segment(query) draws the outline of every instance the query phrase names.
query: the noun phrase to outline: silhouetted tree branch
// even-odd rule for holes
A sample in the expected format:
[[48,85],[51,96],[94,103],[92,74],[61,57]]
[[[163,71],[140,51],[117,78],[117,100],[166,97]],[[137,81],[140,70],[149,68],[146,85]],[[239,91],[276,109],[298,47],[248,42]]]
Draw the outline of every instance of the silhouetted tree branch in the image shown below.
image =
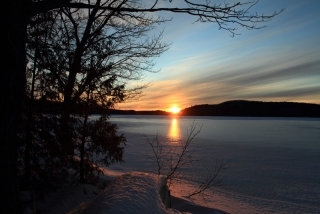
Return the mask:
[[224,176],[221,176],[221,171],[226,168],[226,163],[221,160],[218,159],[217,158],[213,169],[211,168],[204,167],[206,171],[205,177],[201,177],[200,179],[204,179],[198,182],[199,184],[195,190],[187,195],[190,197],[201,194],[208,190],[218,186],[221,182],[223,180]]
[[[191,145],[194,141],[196,137],[200,134],[202,127],[197,125],[198,124],[193,123],[190,128],[185,139],[181,137],[177,139],[168,139],[166,143],[160,140],[157,133],[151,140],[147,135],[142,135],[145,137],[147,144],[152,148],[152,154],[149,158],[156,163],[156,173],[159,175],[165,175],[169,186],[174,182],[177,182],[186,177],[183,170],[193,168],[195,162],[200,161],[193,157],[194,150]],[[207,190],[215,187],[219,185],[223,178],[221,175],[221,171],[225,168],[226,163],[221,160],[217,159],[213,167],[203,167],[206,171],[198,180],[198,186],[194,191],[189,193],[190,197],[201,194]]]
[[[144,14],[140,14],[134,18],[120,15],[114,16],[115,11],[100,11],[96,8],[83,10],[64,8],[58,12],[54,23],[52,27],[51,34],[47,41],[47,45],[42,47],[45,50],[40,61],[41,65],[46,71],[52,85],[56,85],[57,94],[61,96],[63,100],[63,111],[61,117],[61,138],[67,154],[73,154],[70,136],[66,131],[70,129],[69,122],[71,110],[74,105],[81,100],[81,96],[88,90],[92,91],[96,98],[100,95],[99,103],[109,102],[113,104],[103,105],[110,107],[117,103],[127,100],[136,99],[141,95],[141,91],[148,84],[135,87],[128,87],[129,81],[142,80],[144,72],[157,72],[153,70],[154,63],[152,59],[168,49],[168,45],[161,42],[162,32],[154,37],[148,37],[147,33],[154,28],[155,23],[156,25],[165,22],[160,19],[152,19]],[[103,4],[98,0],[96,4]]]
[[257,23],[261,23],[268,22],[284,10],[283,8],[268,15],[249,12],[249,10],[259,2],[259,0],[255,0],[243,2],[218,4],[213,3],[210,1],[206,1],[202,3],[198,1],[191,1],[185,0],[181,2],[185,3],[180,7],[170,7],[170,3],[167,7],[157,7],[158,0],[150,7],[147,7],[141,4],[136,4],[140,1],[126,1],[128,0],[106,2],[102,4],[91,4],[80,2],[71,2],[55,0],[51,0],[49,4],[45,4],[45,1],[33,3],[32,8],[32,14],[37,14],[43,11],[65,7],[72,8],[88,8],[109,11],[114,11],[118,14],[129,16],[137,16],[133,14],[141,13],[168,12],[186,14],[196,17],[196,22],[214,22],[218,24],[220,29],[228,30],[232,35],[236,34],[237,27],[229,27],[228,24],[233,24],[250,29],[260,29],[265,27],[265,25],[257,25]]
[[[160,19],[151,19],[143,14],[139,14],[138,21],[131,18],[118,16],[113,18],[111,14],[101,13],[97,10],[63,9],[53,12],[48,24],[44,26],[37,24],[37,20],[44,20],[46,14],[39,15],[31,20],[32,24],[29,28],[28,53],[28,66],[38,72],[38,85],[45,84],[45,87],[39,87],[40,94],[39,98],[46,100],[55,97],[63,102],[60,124],[59,143],[65,159],[70,159],[70,165],[74,166],[73,151],[78,149],[77,144],[81,141],[79,148],[80,154],[80,181],[84,182],[89,179],[85,176],[88,170],[99,169],[95,163],[84,158],[88,152],[86,148],[89,144],[87,140],[93,138],[88,134],[91,124],[88,120],[91,109],[98,106],[104,110],[104,114],[108,115],[110,109],[116,104],[127,100],[136,99],[140,96],[141,92],[147,85],[132,87],[125,87],[132,81],[141,79],[144,72],[155,72],[152,68],[154,64],[152,58],[159,55],[167,49],[168,45],[161,43],[162,32],[154,37],[150,38],[145,34],[153,29],[155,24],[163,23]],[[76,103],[83,107],[80,111],[82,124],[78,131],[72,131],[74,124],[71,119],[71,110]],[[118,157],[108,156],[116,160],[122,160],[122,153],[117,153]],[[107,129],[111,124],[106,129],[112,133],[117,129]],[[98,141],[89,141],[94,145]],[[115,136],[112,140],[119,141]],[[108,151],[111,155],[113,151]],[[52,94],[56,96],[47,96]],[[106,140],[109,138],[100,138]]]

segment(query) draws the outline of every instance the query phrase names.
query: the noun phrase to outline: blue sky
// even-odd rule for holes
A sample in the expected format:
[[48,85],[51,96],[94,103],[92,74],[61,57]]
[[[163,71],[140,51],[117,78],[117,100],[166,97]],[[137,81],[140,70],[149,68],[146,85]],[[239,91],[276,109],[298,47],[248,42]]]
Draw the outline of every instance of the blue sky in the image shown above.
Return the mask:
[[[174,105],[184,108],[200,104],[215,104],[230,100],[286,101],[316,103],[320,105],[320,0],[260,0],[258,4],[250,10],[254,12],[269,14],[284,7],[286,9],[271,21],[266,23],[267,27],[259,30],[247,30],[239,27],[237,33],[241,34],[234,37],[227,31],[219,30],[216,23],[194,23],[195,17],[170,13],[160,14],[169,17],[173,17],[172,21],[158,27],[157,30],[164,30],[163,42],[172,43],[169,50],[154,60],[156,64],[155,69],[161,68],[160,72],[153,74],[147,73],[144,82],[152,82],[151,86],[144,90],[145,97],[136,102],[119,104],[117,108],[124,109],[147,110],[167,110]],[[179,4],[178,0],[173,0],[173,4]],[[168,1],[161,4],[170,5]]]

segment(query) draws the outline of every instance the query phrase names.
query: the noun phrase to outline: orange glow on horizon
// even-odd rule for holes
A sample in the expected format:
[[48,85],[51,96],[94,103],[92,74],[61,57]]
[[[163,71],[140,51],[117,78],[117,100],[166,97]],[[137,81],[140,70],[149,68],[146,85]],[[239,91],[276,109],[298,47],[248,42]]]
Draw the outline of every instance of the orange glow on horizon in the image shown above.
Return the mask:
[[169,109],[169,113],[170,112],[174,114],[178,114],[179,113],[181,109],[174,105],[174,106]]

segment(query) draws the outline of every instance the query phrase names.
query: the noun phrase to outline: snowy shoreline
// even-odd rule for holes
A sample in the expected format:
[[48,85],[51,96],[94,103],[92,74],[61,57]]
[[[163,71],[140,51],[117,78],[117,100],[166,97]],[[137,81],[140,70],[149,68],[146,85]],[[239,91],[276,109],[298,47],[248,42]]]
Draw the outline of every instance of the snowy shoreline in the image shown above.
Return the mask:
[[[196,143],[196,154],[203,159],[210,157],[225,158],[228,162],[228,168],[225,172],[225,178],[222,182],[222,186],[209,191],[204,196],[205,200],[201,197],[189,199],[187,190],[195,187],[192,182],[199,181],[201,171],[196,167],[188,170],[185,178],[186,182],[171,186],[172,208],[185,212],[200,213],[262,213],[266,214],[277,213],[285,214],[296,213],[320,213],[319,198],[319,148],[319,120],[291,119],[267,120],[263,119],[255,120],[247,120],[236,118],[208,118],[196,117],[198,123],[204,124],[204,129],[199,139]],[[164,136],[171,134],[171,127],[176,128],[179,132],[183,132],[193,119],[184,117],[176,120],[164,118],[127,116],[112,118],[113,122],[118,124],[120,133],[124,133],[128,140],[124,155],[125,163],[118,163],[103,169],[105,182],[110,182],[115,178],[125,173],[135,171],[154,172],[154,163],[149,159],[150,151],[140,133],[151,135],[157,130]],[[81,185],[73,185],[72,188],[77,189],[79,196],[85,191]],[[62,201],[66,194],[62,194],[58,200]],[[68,211],[55,213],[73,213]],[[91,197],[97,197],[93,193]],[[55,201],[55,206],[59,205]],[[50,210],[49,206],[45,210]]]
[[[119,194],[113,191],[113,197],[117,197],[117,206],[121,206],[121,204],[142,204],[147,203],[147,205],[153,204],[152,206],[146,207],[154,213],[187,213],[202,214],[206,213],[219,214],[235,213],[239,214],[244,213],[248,214],[261,213],[279,213],[279,211],[271,208],[269,202],[260,198],[254,198],[254,202],[245,196],[241,196],[241,198],[236,198],[229,192],[222,191],[218,188],[214,194],[210,193],[199,197],[188,198],[186,193],[191,191],[194,186],[189,183],[177,183],[172,185],[170,189],[171,209],[166,209],[162,203],[150,203],[145,201],[158,202],[154,194],[150,194],[151,190],[155,190],[159,188],[158,184],[152,179],[147,179],[142,176],[140,179],[140,186],[133,182],[126,184],[137,191],[141,191],[145,194],[144,198],[139,195],[121,188],[122,185],[118,185],[118,190],[123,193]],[[44,214],[61,214],[65,213],[72,214],[105,213],[103,212],[92,211],[94,207],[90,208],[90,204],[94,202],[104,191],[95,186],[88,184],[74,184],[68,183],[61,188],[54,192],[50,192],[42,199],[37,199],[35,206],[39,213]],[[109,187],[115,179],[133,172],[123,172],[104,169],[104,173],[100,181]],[[151,213],[149,212],[132,212],[131,208],[127,206],[127,210],[110,212],[110,210],[106,213]],[[316,207],[299,207],[306,211],[302,213],[313,213],[309,211]],[[30,209],[24,209],[24,214],[30,214],[37,213]],[[149,173],[141,172],[134,172],[144,175],[156,176]],[[147,189],[141,190],[141,184],[146,184]],[[257,201],[262,209],[258,209],[255,205]],[[279,201],[283,206],[287,206],[287,202]],[[100,199],[98,203],[102,204],[104,199]],[[107,195],[105,199],[106,204],[109,200]],[[125,197],[130,195],[133,199],[132,200]],[[120,200],[121,196],[126,200]],[[84,212],[85,208],[88,210]]]
[[[170,196],[170,202],[166,199],[165,203],[161,202],[161,197],[159,191],[165,183],[164,178],[154,174],[142,172],[119,173],[112,171],[105,170],[106,174],[101,177],[100,182],[108,184],[106,188],[102,190],[95,186],[88,184],[67,184],[56,191],[47,193],[44,198],[38,198],[35,202],[35,207],[38,213],[45,214],[60,214],[67,213],[72,214],[109,213],[167,213],[171,214],[176,213],[204,213],[225,214],[226,212],[194,203],[192,200],[177,195],[177,191],[172,191],[174,194]],[[23,213],[26,214],[37,213],[32,210],[32,207],[27,207]],[[165,208],[169,206],[172,208]]]

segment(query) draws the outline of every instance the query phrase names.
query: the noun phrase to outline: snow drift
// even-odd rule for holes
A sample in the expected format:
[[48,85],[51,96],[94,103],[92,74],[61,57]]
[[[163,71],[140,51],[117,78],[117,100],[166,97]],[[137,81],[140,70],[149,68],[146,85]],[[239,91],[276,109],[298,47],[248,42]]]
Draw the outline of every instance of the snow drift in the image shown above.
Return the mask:
[[179,213],[178,211],[171,209],[166,209],[170,204],[170,196],[166,182],[164,177],[152,174],[140,172],[130,172],[117,178],[102,192],[98,195],[96,199],[91,202],[83,212],[85,214],[89,214],[93,213],[97,214],[112,213],[129,213],[133,214],[150,213],[158,214],[173,213]]

